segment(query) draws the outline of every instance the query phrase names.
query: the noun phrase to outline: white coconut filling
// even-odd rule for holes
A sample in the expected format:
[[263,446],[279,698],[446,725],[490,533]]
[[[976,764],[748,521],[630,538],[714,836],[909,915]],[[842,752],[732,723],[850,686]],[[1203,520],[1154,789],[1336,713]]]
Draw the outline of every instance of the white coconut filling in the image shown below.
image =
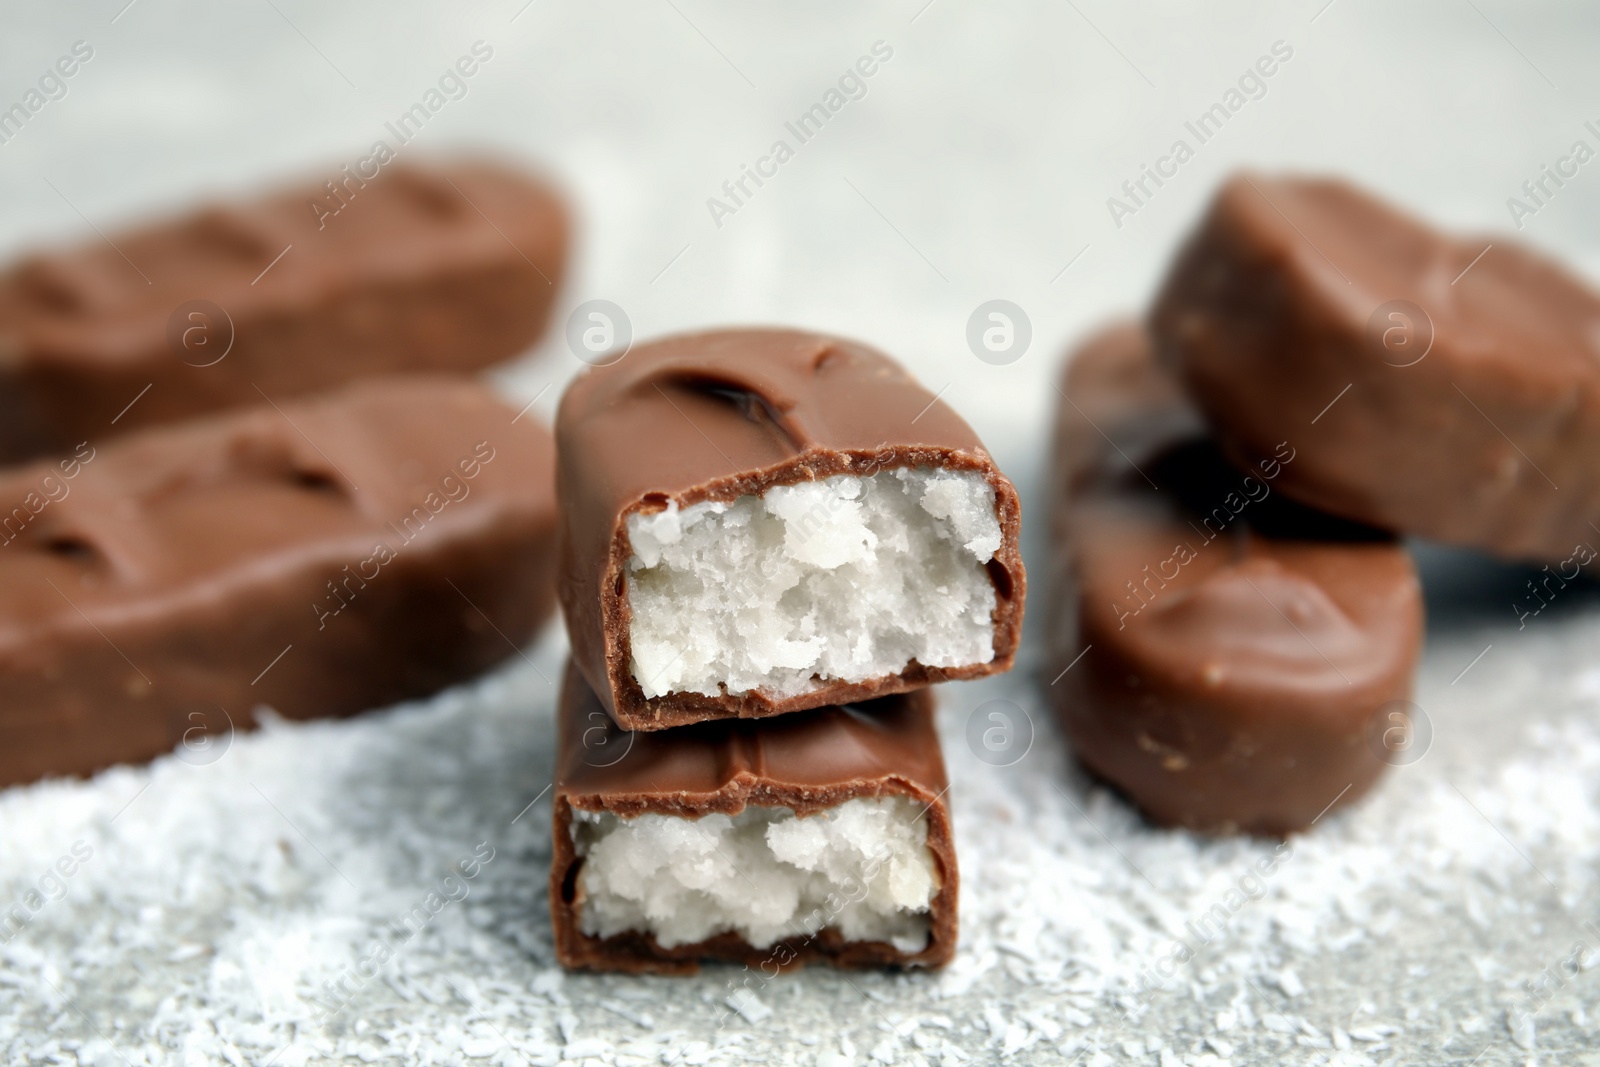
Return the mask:
[[855,798],[833,808],[801,819],[789,808],[748,806],[738,815],[710,814],[694,819],[652,813],[625,819],[610,813],[573,811],[572,833],[577,855],[582,858],[580,928],[588,936],[605,937],[629,931],[650,933],[663,948],[695,943],[729,930],[754,947],[764,950],[782,938],[808,936],[830,927],[848,941],[883,941],[908,954],[923,950],[928,942],[931,904],[939,888],[934,858],[928,847],[925,808],[905,797]]
[[848,475],[768,489],[766,494],[631,515],[627,523],[633,554],[627,566],[632,672],[648,699],[681,690],[711,696],[760,690],[777,698],[800,694],[833,680],[856,682],[898,673],[913,659],[928,667],[948,668],[992,661],[995,589],[984,566],[1002,546],[993,488],[979,473],[897,467],[864,477]]

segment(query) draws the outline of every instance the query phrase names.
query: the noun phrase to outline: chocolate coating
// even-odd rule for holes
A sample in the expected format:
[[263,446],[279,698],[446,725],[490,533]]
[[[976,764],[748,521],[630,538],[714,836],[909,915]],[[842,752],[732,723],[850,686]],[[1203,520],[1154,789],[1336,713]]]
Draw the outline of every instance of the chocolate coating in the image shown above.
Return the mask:
[[[492,164],[466,162],[433,168],[395,162],[361,187],[353,177],[343,189],[344,207],[324,188],[309,183],[69,248],[27,256],[0,276],[0,461],[24,458],[163,421],[325,389],[362,376],[395,371],[470,371],[518,354],[542,332],[562,273],[569,234],[565,209],[551,189],[519,172]],[[205,300],[224,312],[192,307]]]
[[[856,705],[819,708],[761,723],[733,720],[702,723],[668,731],[626,733],[615,726],[573,662],[568,663],[558,713],[557,763],[554,790],[554,852],[549,893],[557,956],[566,967],[605,971],[693,974],[702,959],[790,969],[820,960],[845,968],[945,965],[953,956],[957,935],[958,872],[949,815],[944,796],[949,786],[934,721],[932,692],[923,690]],[[909,955],[884,942],[844,941],[832,928],[757,950],[732,932],[664,950],[648,933],[627,933],[601,939],[581,933],[580,869],[571,832],[572,811],[608,812],[627,818],[650,812],[693,819],[711,813],[738,814],[748,805],[790,808],[803,818],[858,797],[905,796],[923,805],[940,886],[931,904],[929,941],[922,951]]]
[[341,715],[435,692],[516,653],[554,606],[554,441],[530,417],[521,418],[478,384],[453,378],[378,379],[312,399],[250,408],[81,448],[76,459],[15,468],[0,477],[0,706],[0,786],[138,761],[186,745],[219,743],[228,726],[248,728],[261,704],[291,719]]
[[[792,330],[750,329],[675,336],[634,349],[615,365],[591,370],[574,381],[563,398],[557,421],[563,530],[560,595],[576,664],[609,711],[628,730],[654,730],[721,717],[758,717],[879,697],[942,681],[1001,673],[1012,666],[1022,621],[1026,582],[1018,542],[1020,508],[1015,491],[967,424],[884,354],[855,342]],[[987,567],[995,588],[993,661],[938,670],[913,661],[896,674],[856,683],[836,681],[807,693],[776,699],[758,690],[715,697],[681,691],[648,700],[630,671],[630,614],[624,578],[631,550],[625,522],[631,513],[760,494],[774,486],[910,465],[979,472],[994,489],[1003,543]]]
[[1576,546],[1600,545],[1600,412],[1600,297],[1560,266],[1502,237],[1453,239],[1339,181],[1240,175],[1224,185],[1170,272],[1151,319],[1162,358],[1178,368],[1230,457],[1242,464],[1287,438],[1300,457],[1282,476],[1283,491],[1307,503],[1359,521],[1511,557],[1551,563],[1572,558]]
[[1155,363],[1144,329],[1127,323],[1109,329],[1086,344],[1067,365],[1055,445],[1053,532],[1056,553],[1049,639],[1053,700],[1082,763],[1127,794],[1154,822],[1216,832],[1281,834],[1305,828],[1331,805],[1347,804],[1364,794],[1386,766],[1381,728],[1387,705],[1409,696],[1424,621],[1419,585],[1408,553],[1386,535],[1303,507],[1275,491],[1301,457],[1286,452],[1237,471],[1220,456],[1171,378]]

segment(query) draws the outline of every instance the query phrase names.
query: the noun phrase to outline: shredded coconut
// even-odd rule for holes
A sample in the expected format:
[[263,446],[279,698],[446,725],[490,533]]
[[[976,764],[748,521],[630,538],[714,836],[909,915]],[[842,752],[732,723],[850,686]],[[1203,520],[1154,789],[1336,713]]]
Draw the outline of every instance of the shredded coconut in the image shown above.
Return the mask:
[[984,566],[1002,545],[993,488],[979,473],[900,467],[863,477],[847,475],[771,488],[765,494],[631,515],[627,527],[634,554],[627,571],[633,673],[647,698],[682,691],[712,695],[760,690],[781,698],[814,689],[824,680],[860,681],[900,672],[913,658],[927,667],[953,667],[992,661],[995,590]]
[[922,807],[904,797],[854,799],[801,820],[791,809],[750,806],[737,815],[710,814],[695,820],[648,813],[628,820],[606,813],[574,812],[573,837],[583,865],[581,922],[584,933],[604,937],[626,931],[650,932],[665,948],[691,943],[734,930],[749,944],[765,949],[784,937],[811,935],[830,927],[851,941],[886,941],[905,952],[918,952],[927,945],[930,906],[939,886]]

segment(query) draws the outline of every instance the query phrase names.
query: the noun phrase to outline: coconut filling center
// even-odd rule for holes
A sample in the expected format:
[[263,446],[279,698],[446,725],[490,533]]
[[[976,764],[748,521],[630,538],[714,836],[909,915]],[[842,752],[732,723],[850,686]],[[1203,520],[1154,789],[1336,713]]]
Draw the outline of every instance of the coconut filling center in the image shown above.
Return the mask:
[[904,953],[920,952],[928,943],[931,904],[938,890],[938,875],[928,843],[924,807],[905,797],[855,798],[828,810],[802,818],[789,808],[748,806],[737,815],[710,814],[694,819],[650,813],[627,819],[605,812],[573,811],[572,833],[577,855],[582,858],[580,928],[585,935],[602,938],[629,931],[649,933],[663,949],[693,943],[730,931],[758,950],[785,938],[804,937],[832,928],[848,941],[885,941]]
[[778,699],[803,693],[835,680],[857,682],[897,674],[913,659],[928,667],[949,668],[992,661],[996,591],[985,567],[1003,543],[993,488],[978,472],[896,467],[863,477],[851,475],[770,488],[764,494],[629,515],[627,529],[634,553],[626,568],[633,674],[648,699],[679,691],[715,696],[760,690]]

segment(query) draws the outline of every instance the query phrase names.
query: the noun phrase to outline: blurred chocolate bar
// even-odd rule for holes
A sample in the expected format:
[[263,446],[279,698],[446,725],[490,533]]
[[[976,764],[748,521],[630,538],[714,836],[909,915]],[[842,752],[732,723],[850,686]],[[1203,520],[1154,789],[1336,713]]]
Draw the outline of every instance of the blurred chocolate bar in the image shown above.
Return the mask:
[[1390,762],[1403,760],[1411,687],[1423,633],[1422,598],[1412,559],[1391,535],[1297,505],[1278,490],[1301,456],[1287,441],[1239,469],[1226,462],[1171,376],[1156,363],[1143,327],[1124,323],[1086,342],[1067,364],[1053,460],[1053,592],[1046,677],[1060,718],[1082,763],[1123,791],[1155,822],[1208,831],[1278,834],[1304,829],[1326,811],[1360,798]]
[[12,469],[0,482],[0,786],[146,759],[180,746],[207,745],[250,725],[260,704],[292,719],[340,715],[432,693],[517,653],[554,606],[554,447],[549,432],[468,380],[425,377],[374,380],[311,399],[254,407],[78,448],[70,457]]
[[1578,568],[1596,558],[1600,506],[1600,296],[1580,278],[1546,257],[1505,237],[1453,238],[1341,181],[1243,174],[1226,183],[1171,268],[1151,318],[1156,344],[1208,418],[1219,444],[1234,462],[1245,465],[1287,439],[1299,457],[1278,482],[1283,492],[1309,505],[1361,522],[1510,557]]
[[430,166],[394,163],[367,179],[349,170],[321,186],[307,184],[64,249],[29,255],[0,275],[0,462],[56,451],[150,424],[325,389],[360,377],[393,371],[471,371],[516,355],[536,339],[546,323],[566,257],[568,222],[563,204],[549,187],[518,171],[484,162]]

